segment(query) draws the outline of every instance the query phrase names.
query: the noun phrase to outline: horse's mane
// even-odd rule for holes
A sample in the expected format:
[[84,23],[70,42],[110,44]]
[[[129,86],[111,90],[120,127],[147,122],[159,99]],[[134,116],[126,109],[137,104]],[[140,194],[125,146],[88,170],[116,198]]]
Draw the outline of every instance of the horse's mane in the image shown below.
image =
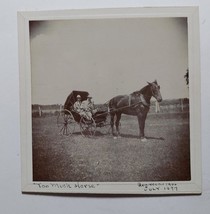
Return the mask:
[[147,89],[148,89],[148,85],[147,85],[141,89],[137,91],[132,92],[131,95],[133,95],[137,96],[141,94],[144,94]]

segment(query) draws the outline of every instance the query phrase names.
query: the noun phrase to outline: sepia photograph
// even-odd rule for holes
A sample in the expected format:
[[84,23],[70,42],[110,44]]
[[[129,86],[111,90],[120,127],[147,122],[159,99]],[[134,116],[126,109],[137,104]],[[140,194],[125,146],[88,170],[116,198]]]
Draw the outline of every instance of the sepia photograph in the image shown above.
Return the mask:
[[[22,104],[27,110],[21,110],[28,131],[25,135],[22,150],[23,155],[22,164],[22,179],[24,184],[23,191],[58,192],[97,193],[148,194],[161,194],[200,193],[200,134],[199,124],[200,116],[199,111],[195,114],[196,109],[200,110],[197,95],[200,89],[196,88],[199,75],[199,60],[194,52],[198,46],[192,47],[193,42],[198,43],[191,13],[195,8],[182,9],[182,16],[175,15],[177,10],[163,9],[159,8],[155,14],[153,9],[127,10],[128,14],[123,10],[99,12],[69,12],[70,17],[58,16],[53,17],[51,13],[43,13],[40,17],[34,12],[25,14],[28,21],[24,25],[28,31],[26,38],[28,42],[24,56],[28,61],[23,79],[27,82],[23,89]],[[197,116],[197,125],[194,124]],[[22,129],[22,134],[27,130]]]

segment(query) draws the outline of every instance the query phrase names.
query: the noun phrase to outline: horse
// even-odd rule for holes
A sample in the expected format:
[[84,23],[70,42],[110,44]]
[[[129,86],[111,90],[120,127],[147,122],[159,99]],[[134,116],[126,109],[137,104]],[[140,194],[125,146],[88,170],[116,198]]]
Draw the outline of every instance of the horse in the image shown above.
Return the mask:
[[[134,92],[128,95],[119,95],[114,97],[109,101],[108,106],[108,110],[110,114],[111,117],[110,126],[111,124],[112,134],[114,138],[121,137],[120,136],[120,132],[119,127],[121,116],[123,114],[135,116],[137,116],[139,127],[139,137],[141,141],[147,141],[147,140],[144,133],[145,123],[145,119],[146,121],[147,114],[150,108],[150,101],[151,97],[154,97],[158,102],[162,102],[162,97],[160,91],[160,87],[157,82],[156,79],[153,83],[147,82],[148,84],[144,87],[138,91],[134,91]],[[117,136],[115,137],[114,130],[114,119],[117,133]],[[115,117],[116,115],[116,119],[115,121]]]

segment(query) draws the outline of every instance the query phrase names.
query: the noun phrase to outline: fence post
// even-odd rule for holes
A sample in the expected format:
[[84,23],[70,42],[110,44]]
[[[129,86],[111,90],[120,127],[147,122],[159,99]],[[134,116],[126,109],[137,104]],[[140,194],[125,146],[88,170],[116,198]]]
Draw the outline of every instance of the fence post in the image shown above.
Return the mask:
[[184,108],[183,103],[183,99],[181,97],[181,109],[183,112]]
[[155,104],[156,109],[155,107],[155,109],[156,113],[160,112],[160,106],[158,101],[156,99]]
[[39,115],[41,118],[42,114],[41,107],[39,105],[38,109],[39,107]]

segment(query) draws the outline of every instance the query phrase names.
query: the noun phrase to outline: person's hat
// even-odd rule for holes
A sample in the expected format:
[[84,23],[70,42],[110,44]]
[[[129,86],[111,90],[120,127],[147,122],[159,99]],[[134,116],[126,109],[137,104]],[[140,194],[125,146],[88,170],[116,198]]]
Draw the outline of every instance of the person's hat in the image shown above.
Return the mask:
[[77,95],[77,98],[81,98],[81,96],[79,95]]

